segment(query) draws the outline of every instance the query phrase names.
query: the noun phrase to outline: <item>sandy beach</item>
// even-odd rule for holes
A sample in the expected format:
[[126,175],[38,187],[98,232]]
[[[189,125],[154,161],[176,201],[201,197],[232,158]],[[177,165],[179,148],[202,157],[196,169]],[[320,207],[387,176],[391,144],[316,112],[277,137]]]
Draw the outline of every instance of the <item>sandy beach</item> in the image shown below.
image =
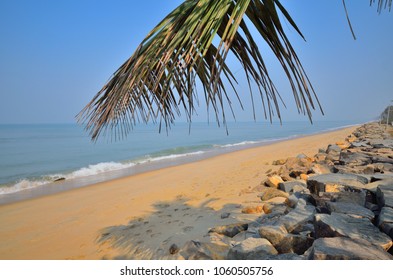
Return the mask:
[[[180,247],[188,240],[204,238],[211,226],[239,221],[247,221],[255,219],[256,215],[240,213],[242,208],[256,203],[258,199],[252,189],[257,186],[266,178],[266,174],[279,168],[271,164],[273,160],[294,156],[303,153],[311,157],[330,143],[342,140],[356,128],[352,127],[336,131],[304,137],[234,152],[195,162],[144,173],[42,197],[0,206],[0,259],[115,259],[119,258],[144,259],[153,259],[168,258],[169,247],[174,244]],[[221,219],[221,214],[227,212],[235,213],[225,220]]]

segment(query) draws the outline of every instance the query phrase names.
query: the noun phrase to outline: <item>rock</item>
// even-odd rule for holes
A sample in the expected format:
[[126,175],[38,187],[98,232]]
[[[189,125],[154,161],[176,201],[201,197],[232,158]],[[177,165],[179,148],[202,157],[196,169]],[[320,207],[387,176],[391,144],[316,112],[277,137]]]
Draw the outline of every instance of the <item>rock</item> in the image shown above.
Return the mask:
[[281,197],[288,198],[289,196],[288,194],[280,190],[273,188],[264,188],[258,195],[258,197],[260,197],[262,201],[266,201],[271,199],[275,197]]
[[260,258],[265,255],[276,255],[278,252],[267,239],[261,238],[249,238],[237,244],[229,250],[227,259],[238,260],[255,260]]
[[391,174],[373,174],[370,179],[370,181],[371,183],[379,181],[381,185],[392,184],[393,184],[393,175]]
[[329,212],[330,213],[334,212],[339,213],[346,214],[352,217],[357,218],[366,218],[373,222],[374,218],[374,213],[370,210],[366,208],[354,203],[342,202],[327,202],[326,205]]
[[379,207],[381,208],[385,206],[393,208],[393,184],[389,184],[391,185],[379,185],[377,188],[376,196]]
[[340,154],[339,162],[343,165],[353,165],[362,166],[373,163],[372,162],[371,157],[367,155],[359,152],[352,152],[349,150],[347,151],[342,151]]
[[366,202],[365,207],[370,210],[374,212],[379,210],[379,206],[375,204],[368,202]]
[[324,174],[320,175],[311,176],[307,182],[308,187],[312,193],[318,194],[320,192],[326,192],[326,185],[333,186],[335,185],[353,188],[361,188],[368,183],[368,179],[362,176],[353,174]]
[[315,232],[316,238],[331,237],[348,237],[354,239],[359,239],[366,240],[375,245],[387,251],[392,245],[392,241],[390,237],[383,233],[376,227],[371,223],[369,219],[363,218],[354,218],[347,215],[346,214],[336,213],[333,212],[331,215],[325,214],[316,214],[314,222]]
[[265,203],[263,206],[263,212],[267,214],[269,214],[273,212],[277,213],[286,214],[288,213],[288,208],[286,204],[275,204]]
[[289,174],[291,178],[296,178],[301,175],[299,174],[306,173],[310,170],[310,169],[312,165],[312,160],[309,158],[300,158],[292,157],[287,159],[287,161],[285,165],[285,171],[283,167],[282,173],[285,174]]
[[209,232],[215,232],[229,237],[233,237],[237,234],[248,229],[248,224],[244,223],[238,223],[236,224],[225,225],[221,226],[215,227],[209,230]]
[[393,149],[393,140],[391,139],[373,139],[369,141],[369,145],[370,145],[374,148],[378,149],[379,148],[389,148]]
[[373,156],[372,158],[372,162],[375,163],[384,163],[393,164],[393,159],[388,157],[377,156]]
[[221,214],[221,219],[225,219],[229,217],[230,215],[230,213],[226,212]]
[[57,182],[66,180],[67,179],[63,177],[59,177],[61,178],[58,178],[54,180],[53,181],[53,182]]
[[292,190],[292,191],[295,195],[297,193],[306,194],[310,194],[310,191],[306,188],[308,187],[298,186],[300,185],[295,185]]
[[294,181],[283,182],[279,184],[279,189],[287,193],[288,193],[292,192],[295,186],[299,186],[303,188],[301,189],[306,189],[307,186],[305,182],[303,181],[296,180]]
[[245,207],[241,212],[245,214],[256,214],[263,213],[264,211],[264,206],[260,205],[258,206],[254,206],[256,207],[251,206]]
[[211,243],[207,243],[196,241],[188,241],[178,253],[186,260],[221,260],[225,259],[227,254],[229,250],[229,246],[219,245]]
[[331,172],[330,168],[326,165],[320,164],[314,164],[311,169],[312,173],[320,175],[321,174],[327,174],[331,173]]
[[375,246],[369,242],[364,240],[357,240],[344,237],[336,237],[334,238],[322,238],[315,240],[312,246],[305,255],[311,260],[393,260],[393,256],[386,252]]
[[303,199],[299,199],[299,200],[295,209],[290,212],[286,215],[281,217],[276,224],[279,225],[284,225],[286,229],[289,233],[306,223],[313,221],[315,212],[315,207],[310,205],[307,205],[305,201]]
[[287,160],[285,159],[281,159],[273,161],[272,165],[284,165],[285,164]]
[[286,229],[283,225],[279,226],[267,225],[265,225],[260,227],[258,231],[261,238],[265,238],[266,239],[274,246],[275,246],[281,242],[288,233]]
[[351,145],[349,142],[342,141],[338,141],[337,143],[336,141],[336,145],[342,150],[348,149]]
[[290,195],[287,201],[287,205],[292,208],[295,208],[299,200],[299,199],[296,195],[292,194],[293,195]]
[[176,244],[172,244],[169,249],[169,253],[172,255],[173,255],[179,252],[179,248]]
[[393,208],[387,207],[383,207],[380,213],[378,220],[378,226],[381,230],[392,238],[393,238]]
[[314,156],[316,162],[321,162],[326,160],[327,155],[324,151],[323,153],[320,152],[315,155]]
[[313,244],[314,240],[314,239],[307,236],[301,235],[287,234],[275,247],[279,253],[279,254],[290,253],[295,253],[299,255],[301,255]]
[[307,181],[309,177],[307,174],[302,173],[302,174],[299,175],[299,178],[302,180]]
[[332,202],[341,202],[354,203],[359,205],[362,207],[364,207],[366,202],[366,195],[365,191],[351,192],[345,192],[332,193],[330,197]]
[[328,147],[326,151],[327,154],[336,153],[334,154],[339,154],[341,151],[342,149],[337,145],[331,144],[329,145],[328,146]]
[[339,160],[340,156],[341,148],[339,146],[335,145],[329,145],[326,151],[327,155],[326,160],[337,161]]
[[277,175],[273,175],[273,176],[267,178],[266,182],[265,183],[266,185],[270,187],[278,189],[276,188],[278,188],[280,183],[284,182],[281,177]]

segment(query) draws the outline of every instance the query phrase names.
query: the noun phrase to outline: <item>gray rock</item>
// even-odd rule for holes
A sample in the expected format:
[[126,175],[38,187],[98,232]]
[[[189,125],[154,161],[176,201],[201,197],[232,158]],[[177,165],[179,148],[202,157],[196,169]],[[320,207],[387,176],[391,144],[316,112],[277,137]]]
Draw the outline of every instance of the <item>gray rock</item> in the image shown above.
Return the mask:
[[267,187],[262,190],[261,190],[260,194],[256,195],[263,201],[266,201],[276,197],[281,197],[288,198],[289,196],[287,193],[277,189]]
[[297,181],[290,181],[279,183],[279,189],[287,193],[289,193],[293,191],[294,187],[298,186],[304,188],[305,190],[307,186],[305,182],[303,181],[295,180]]
[[392,260],[393,256],[386,252],[375,246],[369,242],[364,240],[357,240],[344,237],[336,237],[334,238],[322,238],[315,240],[312,246],[305,255],[307,255],[308,259],[315,260]]
[[248,224],[242,223],[239,223],[235,224],[226,225],[215,227],[209,230],[209,232],[213,232],[224,235],[229,237],[233,237],[237,234],[248,229]]
[[327,154],[334,153],[340,153],[342,149],[337,145],[333,144],[329,144],[331,145],[328,145],[328,147],[326,151]]
[[295,253],[299,255],[303,255],[305,251],[310,248],[314,241],[314,239],[310,237],[303,235],[287,234],[275,247],[279,253],[279,254],[290,253]]
[[364,191],[360,191],[358,192],[345,192],[331,193],[331,201],[334,202],[342,202],[353,203],[357,204],[362,207],[364,207],[366,202],[366,192]]
[[387,207],[383,207],[380,213],[378,220],[378,227],[384,232],[392,238],[393,238],[393,208]]
[[312,169],[311,167],[311,172],[315,174],[327,174],[331,173],[331,168],[330,170],[329,166],[322,164],[313,164]]
[[229,250],[227,258],[235,260],[252,260],[259,259],[265,255],[276,255],[278,252],[267,239],[261,238],[249,238],[237,244]]
[[363,218],[354,218],[347,215],[346,214],[336,213],[333,212],[331,215],[325,214],[316,214],[314,222],[315,232],[316,238],[331,237],[348,237],[354,239],[361,239],[366,240],[375,245],[387,251],[392,245],[392,239],[372,224],[369,219]]
[[230,215],[230,213],[226,212],[221,214],[221,219],[225,219],[229,217]]
[[360,147],[368,148],[372,148],[372,146],[371,146],[364,141],[360,141],[362,142],[352,142],[350,148],[362,148]]
[[283,225],[279,226],[267,225],[263,226],[261,226],[258,231],[261,238],[264,238],[268,240],[273,246],[275,246],[281,242],[288,233],[286,229]]
[[370,145],[374,148],[385,148],[385,147],[389,148],[393,148],[393,140],[391,139],[373,139],[369,141],[369,145]]
[[284,225],[287,231],[291,232],[297,228],[302,226],[302,225],[310,222],[313,221],[315,212],[315,207],[311,205],[307,205],[305,201],[303,199],[299,199],[299,200],[295,209],[290,212],[286,215],[281,217],[276,223],[276,225]]
[[376,196],[379,207],[381,208],[385,206],[393,208],[393,184],[389,185],[379,185],[377,188]]
[[221,260],[225,259],[228,253],[229,249],[229,245],[220,245],[212,243],[208,243],[196,241],[188,241],[182,248],[179,253],[184,259],[189,260]]
[[361,166],[366,165],[372,163],[372,160],[369,155],[363,153],[357,152],[352,152],[349,150],[345,151],[342,151],[340,154],[339,163],[343,165],[354,165]]
[[329,212],[330,213],[334,212],[339,213],[346,214],[352,217],[357,218],[366,218],[370,220],[371,221],[373,221],[375,216],[373,212],[370,210],[366,208],[354,203],[342,202],[327,202],[326,205]]
[[393,175],[391,174],[375,174],[371,176],[370,182],[382,181],[381,184],[383,184],[383,182],[388,183],[393,183]]
[[354,188],[361,188],[368,183],[368,179],[362,176],[353,174],[340,174],[334,173],[336,174],[328,174],[316,175],[309,178],[307,182],[308,187],[313,193],[318,194],[321,192],[326,192],[327,185],[334,185],[347,187]]
[[372,162],[375,163],[384,163],[393,164],[393,159],[388,157],[377,156],[373,156],[375,157],[372,157]]

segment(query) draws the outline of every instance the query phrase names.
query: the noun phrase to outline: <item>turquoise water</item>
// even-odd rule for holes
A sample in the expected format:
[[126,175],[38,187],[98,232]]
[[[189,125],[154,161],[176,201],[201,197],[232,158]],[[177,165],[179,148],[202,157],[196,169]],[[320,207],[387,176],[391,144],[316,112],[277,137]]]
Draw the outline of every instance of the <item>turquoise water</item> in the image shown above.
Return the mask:
[[218,128],[216,124],[198,123],[193,123],[190,132],[188,124],[175,124],[168,133],[158,133],[158,126],[152,125],[139,125],[124,140],[113,142],[104,138],[95,143],[91,142],[87,134],[82,127],[74,124],[24,125],[0,125],[0,194],[12,193],[46,184],[60,178],[71,179],[80,178],[133,167],[153,162],[164,162],[184,158],[189,158],[213,152],[223,152],[290,138],[344,127],[355,123],[339,121],[335,122],[325,121],[317,122],[312,125],[308,122],[287,122],[282,125],[278,124],[247,122],[232,123],[228,124],[229,135],[224,128]]

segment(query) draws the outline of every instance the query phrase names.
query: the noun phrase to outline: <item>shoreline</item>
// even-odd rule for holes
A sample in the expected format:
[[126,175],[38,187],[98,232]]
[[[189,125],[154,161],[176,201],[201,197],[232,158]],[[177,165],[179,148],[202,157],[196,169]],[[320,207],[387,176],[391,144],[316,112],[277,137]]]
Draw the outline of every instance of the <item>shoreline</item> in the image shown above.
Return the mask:
[[[330,143],[341,140],[353,132],[355,126],[335,131],[289,140],[268,145],[224,154],[208,159],[130,176],[67,191],[0,206],[0,259],[106,259],[129,258],[124,252],[133,252],[132,258],[147,259],[160,259],[174,240],[180,246],[186,241],[204,236],[209,228],[218,223],[224,223],[220,216],[229,210],[240,212],[226,219],[225,223],[235,222],[255,218],[255,215],[242,214],[239,207],[244,204],[251,204],[255,202],[255,194],[249,191],[266,179],[266,174],[279,168],[271,164],[273,160],[295,156],[302,153],[312,156]],[[132,228],[131,235],[125,239],[120,239],[116,244],[102,239],[106,232],[122,233],[126,228]]]
[[0,205],[4,205],[26,200],[37,198],[44,196],[56,194],[78,188],[85,187],[100,183],[107,182],[117,179],[123,178],[157,170],[205,160],[226,154],[271,145],[277,143],[288,141],[315,135],[328,133],[357,126],[361,124],[353,124],[340,127],[327,129],[317,132],[301,135],[294,135],[277,139],[269,139],[257,141],[253,143],[237,143],[225,145],[218,148],[206,150],[201,153],[197,152],[193,152],[184,154],[179,154],[172,158],[146,160],[145,162],[136,162],[135,165],[115,170],[107,171],[92,175],[56,181],[28,188],[14,192],[0,194]]

